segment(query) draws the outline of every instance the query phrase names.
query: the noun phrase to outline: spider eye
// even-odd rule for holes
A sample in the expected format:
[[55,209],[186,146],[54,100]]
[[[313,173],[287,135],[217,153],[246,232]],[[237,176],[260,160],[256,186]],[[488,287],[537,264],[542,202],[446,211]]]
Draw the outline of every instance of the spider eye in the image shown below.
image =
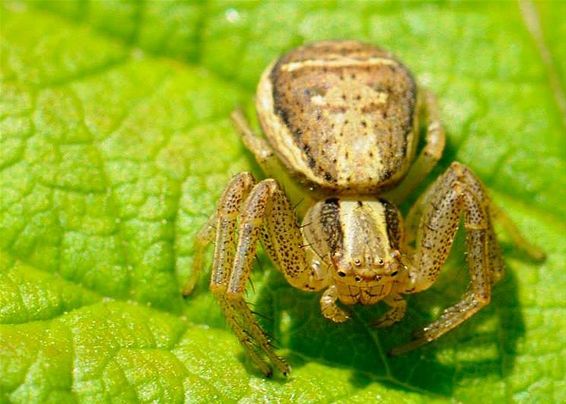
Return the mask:
[[356,282],[360,282],[361,280],[362,279],[358,276],[356,276],[355,279]]
[[380,258],[380,260],[379,258],[377,262],[380,266],[384,265],[384,260]]
[[391,273],[391,276],[396,276],[398,273],[398,271],[395,271]]
[[338,276],[343,277],[347,276],[346,275],[346,273],[342,271],[339,271],[338,274]]
[[354,261],[354,265],[356,266],[360,266],[361,264],[361,260],[356,258]]

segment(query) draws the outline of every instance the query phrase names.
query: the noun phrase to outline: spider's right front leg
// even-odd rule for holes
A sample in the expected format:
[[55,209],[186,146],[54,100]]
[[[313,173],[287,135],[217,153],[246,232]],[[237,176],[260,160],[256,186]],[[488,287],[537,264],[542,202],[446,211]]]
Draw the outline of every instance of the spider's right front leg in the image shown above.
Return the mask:
[[242,173],[233,178],[220,199],[214,226],[216,232],[214,257],[210,288],[219,302],[228,323],[256,366],[267,376],[272,374],[270,363],[286,376],[291,371],[286,362],[276,355],[269,339],[259,324],[244,299],[244,295],[255,257],[257,241],[261,238],[268,255],[283,272],[288,281],[295,286],[313,284],[317,286],[318,277],[316,271],[308,268],[302,243],[302,237],[292,207],[276,181],[269,179],[256,183],[250,173]]
[[275,354],[268,338],[254,317],[243,296],[255,256],[255,249],[263,212],[266,203],[264,194],[263,202],[258,200],[258,192],[253,192],[257,187],[253,176],[248,173],[242,173],[235,176],[228,185],[219,201],[216,213],[215,233],[215,246],[210,284],[210,288],[219,303],[227,322],[255,365],[267,376],[272,375],[272,369],[264,359],[262,353],[284,374],[289,373],[289,366]]

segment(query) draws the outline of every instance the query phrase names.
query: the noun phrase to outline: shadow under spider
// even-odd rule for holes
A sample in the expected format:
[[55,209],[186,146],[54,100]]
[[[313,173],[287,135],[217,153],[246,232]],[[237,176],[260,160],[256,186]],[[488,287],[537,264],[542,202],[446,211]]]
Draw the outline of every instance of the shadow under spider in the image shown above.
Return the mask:
[[[459,301],[466,289],[469,279],[465,256],[463,230],[459,230],[451,254],[437,282],[427,291],[414,295],[406,295],[408,310],[404,319],[392,327],[381,329],[372,328],[369,324],[385,311],[385,304],[352,307],[352,320],[342,324],[334,324],[324,318],[320,312],[319,301],[321,293],[309,293],[292,288],[271,264],[264,254],[260,254],[261,267],[270,268],[267,280],[257,292],[253,310],[259,314],[258,319],[266,331],[275,338],[277,347],[292,352],[286,356],[294,370],[303,366],[309,361],[318,361],[326,365],[351,370],[350,383],[361,388],[373,383],[380,383],[399,390],[424,391],[447,397],[453,394],[455,386],[468,379],[480,379],[493,375],[503,379],[513,370],[518,342],[526,332],[522,312],[518,297],[518,284],[512,267],[508,265],[503,279],[494,286],[491,303],[457,329],[428,345],[398,357],[387,357],[387,351],[410,340],[411,332],[435,320],[443,309]],[[442,160],[429,177],[400,208],[405,211],[424,189],[455,160],[455,149],[448,143]],[[258,373],[242,351],[240,357],[250,373]],[[513,254],[513,249],[504,248],[504,258]],[[254,159],[249,158],[255,172],[259,172]],[[285,383],[284,379],[276,377],[276,382]]]
[[[361,387],[377,382],[396,389],[414,391],[426,391],[436,395],[451,396],[455,387],[464,380],[492,375],[505,378],[513,368],[519,339],[525,334],[525,328],[521,308],[518,302],[517,282],[512,269],[508,267],[505,277],[494,286],[491,304],[472,317],[460,327],[428,345],[398,357],[387,357],[387,351],[408,341],[413,330],[426,325],[437,318],[441,310],[458,301],[466,289],[469,279],[464,257],[465,247],[463,232],[459,231],[450,256],[437,282],[427,291],[407,297],[408,303],[407,315],[400,323],[388,328],[378,329],[371,327],[370,323],[386,310],[385,305],[363,306],[359,305],[350,307],[353,318],[344,324],[334,324],[322,317],[319,306],[320,293],[309,293],[294,289],[288,285],[282,275],[274,269],[270,273],[267,281],[258,292],[254,310],[264,315],[259,320],[269,334],[274,336],[278,347],[292,352],[288,357],[292,368],[297,369],[304,365],[306,361],[318,361],[326,365],[353,370],[350,380],[353,385]],[[263,254],[260,259],[264,268],[268,259]]]

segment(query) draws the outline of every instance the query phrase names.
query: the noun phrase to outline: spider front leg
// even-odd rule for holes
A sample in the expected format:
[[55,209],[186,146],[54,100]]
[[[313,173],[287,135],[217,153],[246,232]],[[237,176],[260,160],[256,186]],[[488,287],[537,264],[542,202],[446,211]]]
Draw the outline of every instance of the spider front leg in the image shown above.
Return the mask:
[[[214,219],[215,241],[215,248],[210,288],[217,299],[227,321],[255,365],[267,376],[272,374],[271,364],[285,375],[289,374],[290,368],[284,360],[276,355],[269,339],[259,324],[244,299],[244,295],[255,257],[257,242],[261,239],[268,254],[273,261],[283,272],[287,280],[294,286],[314,290],[318,290],[325,285],[325,278],[315,266],[307,267],[304,249],[302,247],[302,236],[291,205],[275,180],[268,179],[256,184],[250,173],[242,173],[233,178],[221,197]],[[200,235],[204,241],[209,237],[208,230],[203,230]]]
[[333,285],[326,289],[322,296],[320,300],[321,312],[324,317],[336,323],[341,323],[347,321],[350,317],[346,311],[337,305],[338,295],[337,286]]
[[435,282],[451,248],[462,214],[466,232],[467,262],[471,278],[469,287],[461,301],[445,310],[437,320],[415,333],[413,341],[392,350],[392,354],[401,354],[434,340],[458,326],[490,302],[492,284],[501,277],[503,270],[503,262],[490,217],[490,202],[480,182],[468,168],[458,163],[453,163],[429,190],[422,201],[422,214],[416,240],[416,251],[408,280],[402,293],[414,293],[427,289]]
[[387,304],[391,308],[380,317],[372,325],[379,328],[383,328],[388,327],[394,324],[402,319],[405,315],[407,307],[407,303],[400,294],[391,294],[382,301]]

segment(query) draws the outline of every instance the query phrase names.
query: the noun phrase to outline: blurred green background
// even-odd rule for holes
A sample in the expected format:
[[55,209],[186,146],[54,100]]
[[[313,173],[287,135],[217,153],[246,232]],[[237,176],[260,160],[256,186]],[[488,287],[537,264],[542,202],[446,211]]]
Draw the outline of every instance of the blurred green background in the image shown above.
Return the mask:
[[[473,402],[566,402],[564,366],[565,215],[565,130],[566,2],[361,2],[345,1],[281,2],[178,1],[8,1],[0,6],[0,402],[177,402],[186,401],[419,402],[442,401]],[[393,50],[411,69],[421,83],[437,92],[448,137],[446,153],[435,175],[455,159],[470,165],[490,188],[493,196],[532,240],[545,249],[549,258],[541,264],[531,262],[500,235],[509,273],[495,288],[492,304],[459,329],[431,345],[402,357],[388,358],[384,352],[408,339],[412,329],[427,323],[462,295],[468,281],[461,234],[439,282],[427,292],[410,297],[408,316],[396,327],[377,331],[366,324],[383,311],[383,307],[355,308],[354,320],[342,325],[330,324],[319,315],[318,296],[291,289],[261,253],[249,297],[293,367],[291,379],[266,380],[251,366],[222,318],[203,277],[194,296],[184,301],[178,291],[190,270],[193,235],[206,218],[230,176],[245,169],[261,174],[233,131],[227,116],[235,106],[244,105],[251,115],[254,90],[262,69],[275,57],[304,42],[330,38],[363,40]]]

